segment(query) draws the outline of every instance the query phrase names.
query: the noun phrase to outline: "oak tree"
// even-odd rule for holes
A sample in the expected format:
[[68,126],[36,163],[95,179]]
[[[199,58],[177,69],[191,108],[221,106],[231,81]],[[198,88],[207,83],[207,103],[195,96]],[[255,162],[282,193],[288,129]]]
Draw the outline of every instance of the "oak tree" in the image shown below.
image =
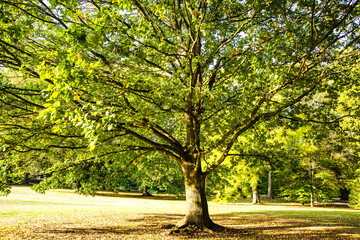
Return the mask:
[[[293,107],[305,99],[309,99],[335,85],[347,84],[346,79],[340,79],[338,75],[351,70],[359,55],[359,0],[336,1],[271,0],[267,1],[177,0],[48,0],[0,0],[0,58],[1,74],[0,91],[2,156],[38,151],[63,156],[52,167],[50,173],[77,173],[87,168],[90,174],[100,168],[113,166],[120,171],[139,159],[154,152],[163,154],[182,168],[186,192],[187,214],[178,227],[190,225],[214,229],[218,227],[210,218],[205,192],[205,178],[228,158],[240,136],[256,124],[294,111],[301,112],[301,108]],[[339,63],[348,59],[356,59],[348,62],[348,67],[339,69]]]

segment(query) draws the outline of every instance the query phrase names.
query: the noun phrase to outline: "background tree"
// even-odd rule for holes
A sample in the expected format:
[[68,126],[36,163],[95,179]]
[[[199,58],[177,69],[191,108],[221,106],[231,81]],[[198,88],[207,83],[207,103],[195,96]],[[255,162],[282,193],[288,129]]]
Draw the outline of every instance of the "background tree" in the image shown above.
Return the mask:
[[259,184],[261,183],[264,167],[257,162],[253,162],[249,161],[249,157],[234,157],[233,159],[229,159],[221,166],[209,177],[208,184],[211,190],[211,193],[215,194],[214,202],[236,202],[240,198],[253,198],[253,204],[260,203],[259,194]]
[[[340,179],[344,185],[343,189],[351,189],[350,201],[355,204],[351,206],[359,208],[360,198],[359,193],[360,189],[359,182],[359,170],[360,158],[359,151],[360,143],[359,145],[360,115],[359,107],[360,100],[359,96],[360,90],[359,81],[358,81],[360,70],[359,65],[355,66],[348,75],[344,76],[353,81],[353,84],[349,85],[349,87],[338,95],[338,104],[336,110],[341,114],[345,114],[353,116],[352,118],[347,118],[340,122],[340,126],[341,130],[339,134],[345,144],[346,147],[349,154],[346,156],[348,161],[352,163],[352,173],[351,177],[347,177],[346,175]],[[345,191],[345,197],[348,197],[348,191]]]
[[[7,152],[48,151],[54,149],[69,149],[74,156],[58,162],[51,171],[72,173],[74,178],[95,172],[110,160],[124,166],[154,152],[162,153],[181,166],[185,185],[188,211],[185,218],[178,226],[196,225],[200,228],[217,228],[209,216],[205,192],[205,178],[227,159],[239,137],[259,122],[268,121],[281,114],[286,117],[303,111],[297,104],[335,85],[341,90],[341,86],[348,84],[347,80],[338,77],[351,69],[355,61],[347,61],[348,68],[340,68],[339,61],[358,58],[359,24],[358,1],[219,1],[122,1],[64,0],[10,1],[2,0],[1,4],[0,45],[0,63],[2,67],[1,92],[1,110],[6,113],[1,120],[1,142]],[[87,181],[86,188],[91,188],[96,181]],[[15,82],[11,78],[14,73],[18,77]],[[337,116],[328,115],[329,120]],[[88,170],[81,174],[85,166]]]

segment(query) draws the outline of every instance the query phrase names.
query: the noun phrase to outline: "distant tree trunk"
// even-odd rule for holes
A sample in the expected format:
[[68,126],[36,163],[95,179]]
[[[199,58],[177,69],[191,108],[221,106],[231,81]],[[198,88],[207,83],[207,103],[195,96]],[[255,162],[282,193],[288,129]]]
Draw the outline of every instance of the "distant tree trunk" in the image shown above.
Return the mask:
[[151,196],[153,195],[148,192],[148,186],[145,186],[142,191],[142,196]]
[[260,203],[260,201],[258,189],[257,187],[252,187],[252,191],[253,199],[252,204],[256,204]]
[[340,185],[340,200],[347,201],[349,200],[349,196],[350,192],[344,185],[345,185],[344,182],[343,177],[341,173],[342,172],[338,172],[336,177],[337,177],[338,184]]
[[314,207],[314,200],[313,189],[311,189],[310,198],[310,206],[313,207]]
[[30,183],[29,178],[30,178],[30,174],[28,173],[26,173],[25,177],[24,184],[29,184]]
[[205,183],[206,177],[201,171],[196,169],[191,165],[183,167],[186,196],[187,210],[185,218],[177,224],[177,228],[183,228],[192,225],[202,229],[206,228],[211,229],[215,229],[220,227],[211,220],[209,214],[207,201],[205,191]]
[[268,174],[268,190],[267,199],[273,199],[272,192],[272,171],[270,170]]
[[311,167],[311,177],[310,192],[310,206],[313,207],[314,207],[314,167],[312,162]]
[[349,195],[350,191],[348,189],[344,188],[340,188],[340,200],[347,201],[349,200]]

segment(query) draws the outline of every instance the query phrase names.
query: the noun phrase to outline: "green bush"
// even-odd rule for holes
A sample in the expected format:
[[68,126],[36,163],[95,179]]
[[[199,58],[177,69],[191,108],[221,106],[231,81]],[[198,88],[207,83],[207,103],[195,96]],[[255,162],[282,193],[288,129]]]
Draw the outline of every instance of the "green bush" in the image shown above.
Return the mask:
[[357,172],[357,178],[353,180],[350,186],[351,190],[350,195],[350,206],[357,209],[360,209],[360,169],[358,169]]

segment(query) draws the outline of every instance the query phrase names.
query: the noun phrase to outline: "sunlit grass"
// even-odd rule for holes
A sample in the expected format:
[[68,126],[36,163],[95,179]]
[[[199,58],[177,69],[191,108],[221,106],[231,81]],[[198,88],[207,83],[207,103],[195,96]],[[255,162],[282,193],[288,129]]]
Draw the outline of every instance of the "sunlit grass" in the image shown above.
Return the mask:
[[[185,200],[161,195],[148,198],[142,198],[140,193],[120,193],[118,197],[108,197],[109,193],[103,193],[99,196],[80,196],[69,190],[55,190],[42,194],[35,193],[28,187],[16,186],[8,197],[0,197],[0,239],[138,239],[174,239],[181,238],[185,236],[168,236],[168,230],[161,227],[171,224],[176,224],[184,215],[186,211]],[[258,205],[252,205],[248,203],[226,204],[209,204],[210,212],[215,222],[233,229],[225,233],[199,233],[192,236],[193,238],[212,239],[230,238],[251,239],[265,239],[269,237],[277,239],[360,239],[360,212],[352,209],[319,207],[315,208],[291,203],[266,203]]]

